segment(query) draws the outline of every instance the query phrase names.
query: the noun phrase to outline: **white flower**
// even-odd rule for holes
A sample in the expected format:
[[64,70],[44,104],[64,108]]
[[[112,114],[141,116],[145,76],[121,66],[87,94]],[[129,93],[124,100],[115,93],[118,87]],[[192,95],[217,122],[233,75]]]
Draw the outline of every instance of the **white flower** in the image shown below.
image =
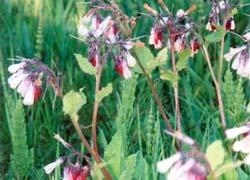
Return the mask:
[[50,174],[56,167],[63,163],[65,159],[61,157],[62,158],[60,158],[53,162],[43,167],[44,171],[45,169],[46,174]]
[[232,69],[237,70],[237,74],[241,75],[243,77],[250,77],[250,59],[249,50],[246,45],[236,48],[230,48],[230,50],[226,55],[225,53],[224,58],[228,61],[232,60],[234,57],[234,62],[232,64]]
[[84,38],[87,38],[90,34],[91,32],[96,30],[98,28],[99,24],[99,20],[96,14],[95,15],[95,11],[91,11],[85,15],[80,21],[79,25],[78,26],[78,34]]
[[154,48],[157,49],[158,49],[162,48],[163,42],[163,29],[157,25],[153,26],[155,27],[152,27],[150,34],[149,40],[149,44],[152,45],[154,45]]
[[249,153],[250,153],[250,135],[249,135],[245,137],[241,140],[234,142],[233,146],[233,150],[236,152]]
[[228,129],[225,131],[226,137],[229,139],[233,139],[240,135],[245,133],[250,132],[250,127],[246,126],[243,126],[239,127]]
[[131,55],[129,51],[125,51],[124,55],[125,53],[125,58],[129,67],[134,67],[136,64],[136,59]]
[[179,9],[176,14],[176,15],[178,18],[182,18],[182,17],[186,16],[186,14],[184,10],[183,9]]
[[180,152],[177,152],[177,153],[170,157],[164,160],[158,162],[156,166],[157,167],[157,171],[161,173],[166,173],[173,165],[175,163],[181,159],[182,155]]
[[132,77],[132,74],[128,66],[126,61],[124,60],[122,56],[119,55],[116,59],[115,69],[118,73],[120,75],[126,79],[128,79]]
[[134,43],[130,41],[127,41],[122,44],[122,45],[125,49],[129,50],[133,48]]

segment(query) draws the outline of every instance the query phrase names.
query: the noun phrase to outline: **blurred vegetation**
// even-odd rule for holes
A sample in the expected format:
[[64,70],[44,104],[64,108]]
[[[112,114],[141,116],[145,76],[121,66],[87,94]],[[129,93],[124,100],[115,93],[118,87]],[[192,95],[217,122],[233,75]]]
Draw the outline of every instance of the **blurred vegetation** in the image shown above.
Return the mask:
[[[87,57],[87,46],[71,36],[77,36],[77,20],[89,9],[79,0],[2,0],[0,7],[0,63],[4,66],[0,70],[1,81],[0,88],[0,179],[13,179],[14,176],[20,179],[12,167],[11,161],[13,152],[15,154],[16,149],[11,132],[12,128],[11,124],[18,122],[11,121],[10,114],[19,119],[25,119],[26,126],[19,137],[25,142],[23,151],[31,149],[30,158],[34,155],[32,166],[24,176],[18,175],[31,179],[48,179],[42,169],[43,166],[53,161],[60,156],[67,154],[67,150],[60,146],[53,138],[54,133],[58,133],[79,150],[83,148],[67,116],[63,116],[61,99],[57,99],[52,109],[54,94],[49,89],[44,99],[33,106],[24,108],[25,114],[14,114],[20,107],[17,94],[6,86],[6,80],[9,75],[6,69],[12,62],[7,59],[19,56],[29,58],[38,57],[63,77],[63,92],[65,93],[72,89],[77,90],[83,87],[88,100],[86,105],[79,111],[80,123],[85,126],[91,125],[91,116],[93,103],[94,83],[93,77],[82,73],[75,60],[74,53],[80,53]],[[140,156],[144,156],[149,166],[149,179],[160,179],[155,170],[155,162],[171,154],[174,150],[171,138],[166,136],[162,132],[164,127],[144,76],[139,75],[130,82],[121,79],[113,69],[111,62],[105,68],[102,80],[102,85],[113,82],[114,92],[101,103],[100,110],[98,115],[99,125],[99,138],[102,151],[116,132],[116,125],[127,120],[127,146],[125,154],[141,152]],[[180,73],[180,100],[184,131],[200,143],[203,150],[211,142],[222,137],[216,100],[216,96],[207,65],[200,51],[195,58],[189,60],[187,68]],[[159,7],[156,1],[136,0],[118,0],[120,7],[129,17],[134,16],[138,17],[137,25],[133,33],[134,37],[149,34],[153,19],[140,13],[146,13],[142,6],[146,2],[159,11]],[[205,35],[204,27],[207,21],[209,10],[209,1],[197,0],[167,0],[166,3],[173,12],[180,8],[188,9],[192,4],[196,4],[198,8],[192,15]],[[167,113],[174,125],[174,106],[173,91],[169,83],[160,80],[156,70],[152,76]],[[240,34],[250,27],[248,19],[244,14],[250,14],[249,6],[240,9],[235,18],[236,26],[236,32]],[[248,103],[250,95],[249,88],[250,82],[242,80],[234,83],[241,97],[245,93],[245,102]],[[242,108],[232,115],[233,111],[228,112],[230,121],[242,122]],[[240,40],[228,34],[226,41],[226,52],[231,44],[240,45]],[[210,51],[214,67],[217,68],[216,57],[218,45],[211,45]],[[237,76],[227,74],[226,93],[233,87],[230,83]],[[90,137],[90,129],[84,129],[85,136]],[[18,104],[8,103],[6,98],[12,99]],[[134,97],[126,96],[127,91],[131,92]],[[54,178],[59,179],[60,175],[58,171]],[[242,0],[236,2],[247,3],[249,0]],[[238,107],[236,103],[227,109]],[[240,99],[238,103],[244,102],[244,97]],[[148,38],[140,39],[146,43]],[[121,100],[128,101],[125,105]],[[29,166],[24,159],[23,163]],[[230,106],[231,102],[226,104]],[[225,70],[229,67],[225,66]]]

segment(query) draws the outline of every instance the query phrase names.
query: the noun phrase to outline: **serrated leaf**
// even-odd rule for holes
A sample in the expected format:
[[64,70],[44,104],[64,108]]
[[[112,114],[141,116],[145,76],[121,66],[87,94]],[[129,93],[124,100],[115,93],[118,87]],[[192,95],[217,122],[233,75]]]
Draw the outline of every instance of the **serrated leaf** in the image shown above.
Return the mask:
[[104,87],[100,90],[97,92],[95,100],[99,102],[101,102],[103,98],[109,95],[113,90],[112,83],[110,83],[105,87]]
[[211,33],[206,36],[205,39],[207,42],[212,43],[220,42],[224,36],[225,36],[226,32],[225,30],[221,28],[222,29],[217,30],[219,31],[213,32]]
[[167,80],[171,82],[172,82],[173,85],[177,85],[176,84],[178,80],[178,77],[175,75],[173,71],[168,70],[166,71],[162,71],[160,77],[162,80]]
[[225,153],[224,149],[222,145],[222,141],[220,140],[216,140],[218,141],[215,141],[207,147],[206,153],[205,155],[208,161],[209,162],[212,169],[213,170],[215,170],[218,166],[222,164],[224,160]]
[[186,49],[184,50],[178,54],[178,60],[176,66],[177,70],[179,70],[179,71],[185,68],[186,68],[187,64],[188,61],[191,54],[191,50],[190,49]]
[[[152,62],[152,64],[154,60],[154,56],[148,47],[144,46],[145,47],[135,47],[134,49],[137,59],[145,69],[147,73],[150,73],[151,72],[150,68],[146,67]],[[137,65],[132,69],[135,71],[142,74],[143,73],[141,69],[138,64],[137,62]]]
[[96,70],[88,60],[88,59],[84,57],[80,54],[75,54],[76,59],[80,68],[83,72],[88,74],[90,75],[94,75],[96,74]]
[[77,113],[81,108],[85,103],[86,105],[86,96],[82,93],[76,92],[72,90],[65,95],[64,94],[63,101],[63,109],[64,113],[74,117],[75,115],[76,117]]

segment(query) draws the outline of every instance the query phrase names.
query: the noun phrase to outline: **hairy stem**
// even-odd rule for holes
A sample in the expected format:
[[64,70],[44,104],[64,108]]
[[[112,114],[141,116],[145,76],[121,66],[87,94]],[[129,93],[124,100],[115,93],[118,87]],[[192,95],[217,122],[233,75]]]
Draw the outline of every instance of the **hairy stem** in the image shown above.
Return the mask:
[[160,113],[165,123],[167,130],[171,132],[175,132],[174,131],[171,125],[169,120],[164,111],[163,105],[159,96],[152,80],[149,76],[145,69],[139,60],[137,59],[138,64],[143,72],[143,73],[145,76],[150,88],[153,95],[155,101],[158,107]]
[[226,130],[226,120],[224,110],[223,99],[222,101],[221,87],[217,80],[212,67],[210,57],[206,46],[204,45],[203,44],[202,48],[204,52],[206,61],[207,61],[211,75],[215,86],[217,97],[219,108],[220,115],[222,126],[223,129]]
[[[92,137],[93,149],[96,153],[98,152],[97,137],[97,117],[99,105],[99,100],[98,102],[95,98],[93,109],[92,118]],[[100,89],[100,83],[101,77],[103,66],[102,64],[99,64],[97,70],[97,72],[95,76],[95,96],[96,96]]]
[[[94,151],[91,147],[86,138],[82,132],[80,127],[78,123],[78,117],[73,117],[73,116],[69,119],[71,119],[73,125],[81,140],[84,145],[85,146],[87,150],[91,155],[97,163],[97,164],[101,164],[103,163],[100,157],[100,156],[97,151]],[[107,169],[105,166],[101,166],[103,167],[99,167],[101,168],[101,172],[102,172],[105,178],[105,179],[110,180],[112,180],[112,178]]]
[[223,69],[223,62],[224,48],[225,43],[224,41],[224,37],[223,37],[220,44],[220,49],[221,47],[220,51],[219,64],[219,66],[217,78],[219,86],[221,86],[222,77]]

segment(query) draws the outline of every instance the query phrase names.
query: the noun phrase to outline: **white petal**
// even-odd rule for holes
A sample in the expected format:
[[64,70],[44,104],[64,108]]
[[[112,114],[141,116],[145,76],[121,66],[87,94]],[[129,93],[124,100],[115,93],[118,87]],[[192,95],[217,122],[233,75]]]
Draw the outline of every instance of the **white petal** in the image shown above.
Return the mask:
[[240,126],[242,127],[230,128],[232,129],[227,129],[225,132],[227,139],[231,139],[235,138],[240,135],[245,133],[250,132],[250,128],[247,126]]
[[183,9],[179,9],[176,14],[176,16],[180,18],[186,15],[184,10]]
[[154,45],[155,44],[154,35],[154,28],[152,28],[150,34],[149,39],[149,43],[150,45]]
[[107,32],[107,28],[109,24],[111,21],[111,16],[106,17],[103,21],[102,21],[97,30],[93,32],[93,35],[97,38],[101,36],[106,30]]
[[29,74],[26,74],[22,71],[24,70],[19,70],[19,71],[11,75],[8,79],[8,83],[11,88],[14,89],[20,84],[20,82],[24,80],[28,75]]
[[29,87],[32,82],[28,80],[23,80],[19,85],[17,88],[17,92],[21,94],[21,95],[23,98],[26,93]]
[[179,160],[180,160],[182,156],[180,152],[177,152],[177,153],[170,157],[164,160],[158,162],[156,166],[157,167],[157,171],[161,173],[166,173],[173,165],[175,163]]
[[220,1],[219,3],[219,7],[223,10],[226,9],[226,2],[224,1]]
[[240,53],[238,53],[235,58],[232,64],[232,69],[236,70],[237,69],[238,69],[241,64],[240,63],[240,55],[241,57]]
[[126,41],[126,42],[122,44],[124,48],[128,50],[132,49],[133,45],[133,42],[129,41]]
[[236,141],[233,145],[232,149],[236,152],[240,152],[239,151],[243,153],[250,153],[250,135],[248,135],[248,136],[242,139],[243,140]]
[[224,55],[224,57],[226,61],[230,61],[234,56],[243,50],[246,49],[246,46],[242,46],[240,47],[234,48],[230,48],[229,52],[228,53]]
[[244,37],[243,38],[247,40],[245,41],[250,41],[250,32],[248,32],[242,36]]
[[249,154],[245,157],[244,162],[246,165],[250,165],[250,154]]
[[160,19],[160,23],[163,27],[164,26],[168,23],[168,19],[170,18],[166,17],[162,17],[161,21]]
[[11,73],[15,73],[16,72],[20,69],[24,67],[26,64],[26,62],[20,62],[22,63],[14,64],[13,64],[8,67],[8,71]]
[[34,87],[32,83],[31,83],[28,88],[24,96],[23,103],[25,105],[33,105],[34,101]]
[[64,158],[60,158],[56,160],[56,161],[49,164],[43,167],[44,171],[45,169],[46,174],[50,174],[55,168],[64,162]]
[[136,64],[136,60],[128,51],[126,52],[125,53],[125,54],[128,66],[130,67],[134,67]]

